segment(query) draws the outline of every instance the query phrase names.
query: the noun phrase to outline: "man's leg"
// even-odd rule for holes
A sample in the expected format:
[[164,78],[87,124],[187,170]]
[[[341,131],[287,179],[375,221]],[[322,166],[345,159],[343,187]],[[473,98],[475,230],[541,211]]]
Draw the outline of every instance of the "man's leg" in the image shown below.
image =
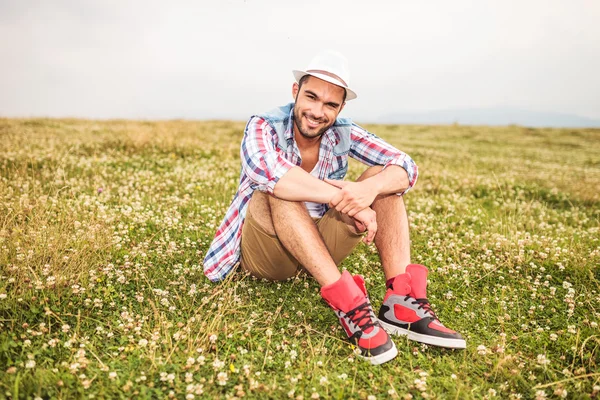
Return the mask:
[[328,251],[318,230],[313,220],[309,215],[303,203],[284,200],[256,191],[253,195],[248,208],[248,212],[260,227],[269,234],[276,236],[290,254],[323,286],[336,282],[342,276]]
[[[466,343],[463,337],[458,333],[445,327],[439,320],[431,308],[426,293],[428,269],[424,266],[410,263],[410,246],[408,218],[402,197],[394,194],[377,197],[371,206],[377,215],[378,230],[375,239],[375,243],[379,252],[387,283],[387,290],[378,317],[380,322],[388,332],[400,335],[407,335],[409,339],[433,345],[454,348],[466,348]],[[371,167],[362,174],[359,180],[363,180],[381,171],[382,167]]]
[[[394,194],[382,195],[377,197],[371,207],[377,213],[377,233],[374,241],[379,253],[386,280],[405,272],[406,266],[410,264],[410,243],[408,217],[402,196]],[[375,166],[369,168],[359,177],[358,182],[366,179],[378,173],[382,170],[382,166]]]

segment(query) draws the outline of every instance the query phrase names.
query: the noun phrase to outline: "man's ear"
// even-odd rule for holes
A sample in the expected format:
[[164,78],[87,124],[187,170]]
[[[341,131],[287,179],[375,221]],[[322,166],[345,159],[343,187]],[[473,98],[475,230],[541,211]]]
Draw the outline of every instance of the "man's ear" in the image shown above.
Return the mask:
[[292,95],[294,100],[295,100],[299,91],[299,87],[298,83],[294,82],[292,88]]
[[342,112],[343,109],[346,104],[346,102],[344,102],[341,106],[339,111],[338,114]]

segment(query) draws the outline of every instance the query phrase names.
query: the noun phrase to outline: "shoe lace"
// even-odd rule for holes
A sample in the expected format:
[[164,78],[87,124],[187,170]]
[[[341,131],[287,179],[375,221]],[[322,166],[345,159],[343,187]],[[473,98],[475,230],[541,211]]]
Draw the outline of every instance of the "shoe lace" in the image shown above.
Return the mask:
[[364,331],[370,327],[374,327],[375,323],[371,317],[371,307],[369,302],[365,302],[346,313],[346,315],[353,323]]
[[[437,320],[439,320],[432,308],[427,298],[421,298],[419,299],[413,299],[416,300],[411,303],[413,304],[417,304],[419,305],[418,309],[423,309],[426,313],[430,315]],[[411,296],[406,296],[405,301],[409,299],[410,297]]]

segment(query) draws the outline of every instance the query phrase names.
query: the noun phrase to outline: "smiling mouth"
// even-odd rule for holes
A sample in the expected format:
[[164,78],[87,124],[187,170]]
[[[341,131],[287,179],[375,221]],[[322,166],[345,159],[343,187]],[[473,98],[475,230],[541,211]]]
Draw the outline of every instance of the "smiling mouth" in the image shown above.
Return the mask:
[[311,117],[306,116],[305,117],[307,121],[309,126],[313,128],[314,128],[322,124],[322,121],[315,120],[310,118]]

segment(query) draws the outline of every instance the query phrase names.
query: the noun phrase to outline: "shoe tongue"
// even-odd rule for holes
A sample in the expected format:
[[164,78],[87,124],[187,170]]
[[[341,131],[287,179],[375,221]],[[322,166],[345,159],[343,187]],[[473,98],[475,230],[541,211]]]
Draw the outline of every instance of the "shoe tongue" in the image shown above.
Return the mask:
[[412,298],[413,297],[417,299],[426,298],[427,278],[428,271],[426,267],[422,265],[416,264],[411,264],[406,267],[406,272],[410,274],[411,278],[411,288],[412,290],[410,294]]
[[402,273],[404,274],[397,275],[393,280],[392,284],[393,292],[402,295],[409,295],[411,291],[410,280],[411,282],[411,275],[407,273]]
[[364,287],[364,282],[361,276],[357,276],[353,277],[348,271],[344,271],[340,279],[334,283],[321,287],[321,296],[333,307],[344,312],[347,312],[358,306],[366,301],[366,295]]

